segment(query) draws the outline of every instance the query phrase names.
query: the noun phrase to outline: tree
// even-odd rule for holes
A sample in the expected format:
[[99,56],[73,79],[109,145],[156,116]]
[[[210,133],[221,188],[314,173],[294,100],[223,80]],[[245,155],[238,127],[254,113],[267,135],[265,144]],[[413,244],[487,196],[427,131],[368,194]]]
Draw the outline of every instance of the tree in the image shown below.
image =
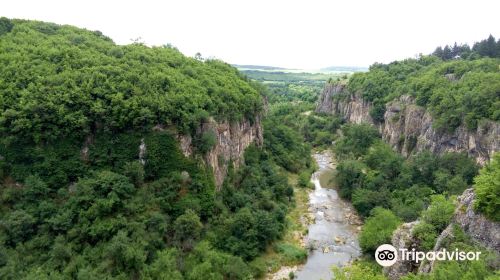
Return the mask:
[[348,124],[342,127],[342,131],[344,135],[335,145],[335,150],[337,155],[343,158],[347,158],[350,154],[356,158],[360,156],[365,154],[368,149],[375,141],[379,136],[378,130],[372,126],[368,124],[365,123],[361,124]]
[[481,56],[496,57],[500,56],[497,52],[497,46],[495,38],[490,34],[488,38],[479,42],[474,44],[473,49],[475,51]]
[[205,154],[209,152],[215,145],[217,142],[216,134],[213,130],[209,130],[204,132],[203,132],[200,137],[195,140],[195,144],[198,150],[201,154]]
[[174,229],[175,233],[174,238],[177,243],[184,251],[188,251],[192,249],[195,241],[199,239],[203,228],[203,226],[198,215],[191,209],[187,209],[184,214],[183,214],[176,219],[174,223]]
[[37,176],[30,176],[26,178],[24,186],[25,189],[24,194],[25,199],[30,203],[32,203],[46,199],[49,193],[50,193],[50,189],[49,188],[45,182],[41,180],[41,178]]
[[412,180],[416,182],[421,182],[425,185],[429,186],[433,185],[434,177],[433,173],[438,169],[438,161],[437,156],[426,150],[410,157],[409,162],[409,169],[412,175]]
[[451,48],[447,45],[446,45],[443,50],[443,58],[444,60],[448,60],[452,58],[453,58],[452,53],[452,52]]
[[432,54],[442,59],[444,59],[443,50],[443,49],[440,45],[439,48],[438,46]]
[[144,178],[145,174],[144,167],[139,161],[132,161],[134,162],[129,162],[125,164],[123,174],[129,178],[134,184],[134,185],[138,187],[139,186],[144,182]]
[[120,230],[106,246],[104,254],[110,262],[109,263],[109,268],[117,274],[123,272],[128,274],[135,273],[139,273],[143,268],[146,259],[146,255],[140,243],[135,242],[130,238],[125,230]]
[[364,172],[366,166],[361,162],[353,160],[345,160],[338,164],[336,168],[337,173],[335,177],[336,184],[339,188],[339,192],[340,196],[344,198],[351,199],[352,194],[354,190],[363,186],[364,180],[366,176]]
[[14,25],[13,24],[9,19],[4,17],[0,17],[0,36],[11,31]]
[[419,249],[423,251],[429,251],[433,249],[436,242],[436,239],[438,235],[438,233],[433,225],[428,223],[424,221],[422,221],[416,225],[413,230],[412,233],[419,241]]
[[449,223],[454,213],[455,207],[451,199],[447,199],[444,195],[432,195],[431,198],[431,202],[429,206],[422,214],[422,220],[430,224],[436,228],[436,231],[441,232]]
[[354,207],[355,207],[359,214],[365,217],[369,214],[372,209],[378,206],[381,207],[389,207],[390,203],[390,193],[387,189],[377,190],[376,191],[362,188],[357,188],[359,189],[355,189],[352,195],[352,203]]
[[391,211],[383,208],[378,207],[373,209],[371,214],[369,218],[367,218],[365,223],[361,231],[359,239],[360,245],[364,253],[373,253],[377,247],[383,244],[390,243],[393,232],[399,225],[401,222],[399,218]]
[[390,146],[382,142],[377,142],[369,148],[368,152],[364,159],[367,166],[371,168],[380,171],[384,175],[385,179],[390,180],[395,179],[399,174],[401,170],[403,162],[403,159],[398,153],[394,152]]
[[5,233],[7,244],[11,246],[15,246],[16,244],[27,240],[32,237],[36,230],[36,222],[35,218],[31,215],[22,210],[17,210],[11,212],[3,218],[0,222],[0,226],[1,232]]
[[486,215],[490,219],[494,221],[500,221],[500,153],[495,153],[490,163],[481,170],[479,175],[474,178],[474,189],[476,193],[475,208]]
[[250,279],[251,277],[248,267],[241,258],[233,256],[229,254],[215,250],[210,246],[208,242],[204,241],[198,244],[186,260],[186,265],[188,272],[187,279],[192,280],[200,280],[211,279],[215,280],[224,279]]
[[144,279],[151,280],[183,280],[182,274],[178,271],[177,266],[177,251],[174,249],[166,249],[158,253],[157,257],[154,262],[145,269],[144,275]]

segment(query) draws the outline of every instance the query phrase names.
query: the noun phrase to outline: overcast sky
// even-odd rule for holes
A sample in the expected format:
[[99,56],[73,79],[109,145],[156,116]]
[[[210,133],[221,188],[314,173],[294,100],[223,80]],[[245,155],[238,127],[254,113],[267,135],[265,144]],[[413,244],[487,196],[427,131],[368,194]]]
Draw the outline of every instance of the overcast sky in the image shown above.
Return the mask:
[[491,33],[496,38],[500,37],[500,0],[451,1],[432,0],[353,0],[300,0],[296,1],[258,0],[245,1],[231,0],[210,1],[206,0],[122,1],[91,0],[71,1],[10,0],[0,4],[0,16],[14,18],[33,19],[77,26],[93,30],[99,30],[119,44],[128,44],[132,39],[140,37],[147,45],[161,45],[169,43],[177,47],[185,54],[192,56],[198,51],[205,57],[216,57],[230,63],[279,66],[292,68],[315,69],[332,65],[367,66],[375,62],[386,62],[432,52],[436,46],[456,42],[469,44],[485,38]]

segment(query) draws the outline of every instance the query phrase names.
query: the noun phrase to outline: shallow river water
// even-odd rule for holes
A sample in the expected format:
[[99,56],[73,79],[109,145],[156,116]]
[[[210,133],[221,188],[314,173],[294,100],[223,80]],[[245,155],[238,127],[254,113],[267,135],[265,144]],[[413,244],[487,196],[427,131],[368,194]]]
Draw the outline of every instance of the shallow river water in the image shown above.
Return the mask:
[[295,274],[299,280],[303,280],[332,279],[332,266],[342,266],[361,255],[361,251],[358,242],[358,234],[360,223],[351,205],[339,198],[337,191],[333,189],[326,189],[321,186],[319,178],[322,173],[330,171],[334,168],[331,154],[327,152],[315,153],[314,157],[319,167],[318,171],[313,174],[311,180],[315,186],[315,190],[309,194],[309,211],[315,217],[315,221],[308,226],[308,234],[306,238],[306,247],[313,248],[310,252],[306,263]]

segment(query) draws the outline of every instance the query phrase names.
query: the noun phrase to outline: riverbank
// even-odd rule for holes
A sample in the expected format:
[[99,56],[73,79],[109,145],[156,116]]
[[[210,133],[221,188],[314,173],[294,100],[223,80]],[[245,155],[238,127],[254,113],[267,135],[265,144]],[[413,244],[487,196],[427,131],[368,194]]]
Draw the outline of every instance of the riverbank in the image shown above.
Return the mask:
[[306,260],[307,256],[307,252],[305,244],[305,237],[307,236],[308,226],[312,221],[313,217],[309,217],[308,213],[309,193],[313,190],[298,187],[298,175],[290,173],[288,175],[289,182],[294,188],[294,207],[288,213],[286,218],[288,225],[287,229],[283,237],[283,239],[270,246],[265,254],[253,261],[267,268],[266,274],[260,279],[273,280],[289,279],[290,273],[297,271]]
[[[318,170],[312,174],[311,180],[315,186],[315,190],[309,193],[309,204],[308,213],[314,217],[314,222],[308,226],[308,234],[306,237],[306,247],[310,250],[306,263],[294,273],[297,279],[309,280],[320,279],[331,279],[332,275],[331,270],[332,266],[343,266],[353,261],[361,255],[361,250],[358,243],[358,235],[361,228],[361,220],[357,215],[353,207],[347,202],[341,199],[335,189],[333,189],[323,187],[329,183],[335,171],[335,163],[333,155],[328,151],[318,152],[313,155],[318,165]],[[325,183],[325,178],[324,174],[329,174]]]
[[288,214],[289,227],[282,241],[277,244],[290,244],[308,252],[309,256],[302,261],[288,262],[283,260],[283,256],[272,249],[262,259],[268,266],[269,270],[267,275],[264,279],[273,280],[290,279],[291,274],[299,279],[330,279],[332,265],[344,265],[358,257],[361,253],[357,241],[357,236],[361,228],[361,221],[352,206],[339,198],[331,182],[335,172],[335,163],[333,155],[328,151],[315,152],[313,156],[317,165],[317,171],[312,174],[311,181],[314,185],[314,189],[297,188],[297,175],[291,174],[289,179],[294,188],[295,207]]

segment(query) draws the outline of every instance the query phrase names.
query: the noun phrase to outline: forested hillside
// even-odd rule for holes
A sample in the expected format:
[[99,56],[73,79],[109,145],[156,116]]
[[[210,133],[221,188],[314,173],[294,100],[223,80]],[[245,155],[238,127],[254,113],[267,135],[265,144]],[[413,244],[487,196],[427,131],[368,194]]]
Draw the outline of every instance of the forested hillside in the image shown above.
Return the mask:
[[[348,81],[327,86],[318,106],[319,111],[330,110],[349,122],[343,125],[333,147],[339,163],[336,168],[337,174],[333,180],[341,196],[351,201],[359,214],[365,218],[359,241],[365,256],[347,268],[334,268],[335,279],[498,279],[498,244],[483,237],[493,234],[498,227],[498,208],[500,201],[499,168],[498,123],[500,119],[500,60],[496,50],[500,44],[491,36],[471,47],[464,45],[451,47],[439,48],[431,55],[384,64],[373,64],[367,73],[355,73]],[[373,255],[378,245],[391,243],[397,248],[413,248],[419,251],[456,250],[479,251],[483,254],[478,261],[450,261],[436,262],[430,267],[409,262],[383,269],[374,263]],[[490,161],[481,168],[468,153],[486,142],[491,144],[488,148]],[[470,209],[458,204],[457,196],[475,193],[474,204]],[[449,149],[415,149],[419,142],[431,142],[428,146],[454,147]],[[462,134],[466,146],[453,146],[459,141]],[[476,227],[475,223],[483,224],[471,235],[471,229]],[[460,222],[461,218],[467,220],[467,226]],[[429,138],[424,132],[434,135]],[[473,141],[482,138],[485,142]],[[426,117],[427,110],[432,117]]]
[[[483,52],[469,51],[468,56],[449,60],[443,60],[437,56],[423,56],[417,59],[408,59],[387,64],[375,64],[370,67],[370,71],[363,73],[355,73],[349,81],[348,87],[349,93],[360,93],[364,100],[374,103],[370,114],[374,121],[383,121],[386,103],[402,95],[409,95],[415,98],[416,104],[428,108],[434,117],[433,125],[436,129],[450,132],[455,130],[460,124],[465,123],[469,129],[476,129],[479,123],[485,120],[500,121],[500,71],[498,66],[500,62],[498,55],[482,56]],[[481,50],[481,46],[472,48]]]
[[[470,187],[476,192],[474,210],[490,222],[498,222],[500,160],[498,152],[482,167],[465,153],[482,144],[484,138],[496,145],[495,125],[500,121],[500,42],[491,37],[472,46],[460,45],[440,47],[432,55],[385,64],[373,64],[368,72],[348,74],[285,73],[275,68],[273,72],[247,71],[248,76],[220,60],[187,57],[170,45],[151,47],[137,42],[119,46],[100,32],[43,22],[0,18],[0,279],[218,279],[258,279],[285,266],[296,266],[308,258],[304,238],[308,233],[308,190],[315,167],[311,151],[330,149],[335,153],[336,166],[328,183],[343,198],[350,201],[364,222],[358,242],[365,255],[351,266],[335,269],[336,279],[386,279],[380,267],[374,263],[373,254],[378,245],[391,242],[394,231],[404,222],[420,221],[413,229],[415,249],[431,250],[446,227],[454,234],[442,244],[448,249],[480,250],[484,253],[480,261],[438,263],[430,274],[407,274],[405,279],[495,279],[498,275],[498,253],[487,249],[453,221],[456,197]],[[415,149],[420,138],[400,128],[411,123],[403,116],[406,106],[416,110],[409,113],[420,125],[427,110],[432,116],[432,136],[449,133],[453,139],[439,145],[450,147],[461,140],[451,134],[456,130],[481,132],[477,138],[464,138],[469,150],[459,153],[445,149],[438,153]],[[314,110],[324,82],[338,93],[320,96],[329,111]],[[387,121],[400,129],[392,131],[399,144],[387,143],[381,123]],[[352,123],[343,115],[332,115],[344,100],[353,101],[343,110],[358,115]],[[246,136],[234,146],[227,142],[233,129]],[[219,145],[226,145],[226,151],[237,151],[238,159],[215,153]],[[215,181],[213,163],[225,167],[222,180]],[[407,142],[414,145],[405,155],[394,147]],[[397,103],[398,99],[408,97],[409,103]],[[495,152],[493,144],[483,158]]]
[[[216,191],[212,171],[203,160],[203,155],[211,150],[216,140],[210,132],[199,135],[200,125],[210,119],[229,123],[243,121],[253,123],[262,112],[263,105],[260,86],[248,80],[229,64],[216,60],[199,60],[186,57],[171,46],[151,47],[136,43],[120,47],[99,32],[48,23],[0,18],[0,279],[246,279],[262,275],[267,269],[266,264],[251,262],[281,236],[287,226],[286,214],[293,205],[293,190],[286,176],[287,172],[298,173],[311,166],[308,147],[297,135],[282,129],[267,130],[263,147],[249,146],[239,169],[230,168],[220,191]],[[193,154],[190,158],[184,155],[176,137],[180,135],[192,136]]]

